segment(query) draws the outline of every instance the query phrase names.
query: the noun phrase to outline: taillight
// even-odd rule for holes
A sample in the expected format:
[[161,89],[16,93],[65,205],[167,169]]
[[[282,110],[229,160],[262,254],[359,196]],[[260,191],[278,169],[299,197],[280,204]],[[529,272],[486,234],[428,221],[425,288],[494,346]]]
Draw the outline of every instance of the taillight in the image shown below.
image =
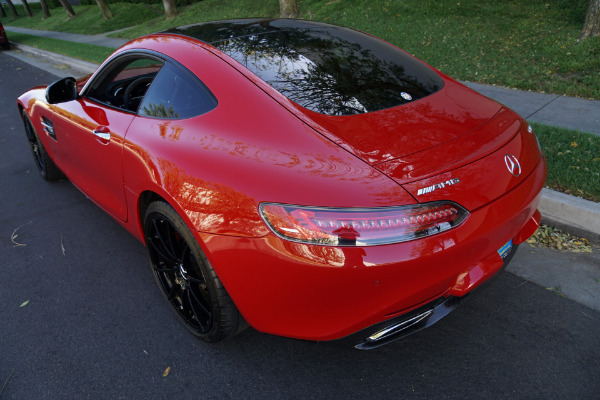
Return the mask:
[[542,157],[543,159],[544,155],[541,145],[537,136],[538,135],[535,135],[533,128],[531,125],[527,124],[527,129],[529,134],[532,134],[535,138],[538,149],[541,157]]
[[303,243],[336,246],[367,246],[396,243],[434,235],[448,230],[462,223],[468,215],[468,211],[453,202],[439,201],[430,203],[393,207],[369,208],[340,208],[316,207],[266,203],[260,204],[260,213],[267,224],[275,234],[284,239]]

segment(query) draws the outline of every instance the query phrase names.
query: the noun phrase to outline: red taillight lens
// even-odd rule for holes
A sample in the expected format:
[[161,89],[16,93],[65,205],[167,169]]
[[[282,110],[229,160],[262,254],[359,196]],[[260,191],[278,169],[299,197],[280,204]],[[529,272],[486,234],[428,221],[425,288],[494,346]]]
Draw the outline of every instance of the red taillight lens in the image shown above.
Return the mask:
[[463,207],[451,202],[433,202],[424,204],[396,207],[368,208],[334,208],[299,206],[269,203],[261,203],[260,208],[261,215],[274,233],[285,239],[305,243],[338,246],[369,246],[402,242],[432,235],[448,230],[462,223],[469,213]]

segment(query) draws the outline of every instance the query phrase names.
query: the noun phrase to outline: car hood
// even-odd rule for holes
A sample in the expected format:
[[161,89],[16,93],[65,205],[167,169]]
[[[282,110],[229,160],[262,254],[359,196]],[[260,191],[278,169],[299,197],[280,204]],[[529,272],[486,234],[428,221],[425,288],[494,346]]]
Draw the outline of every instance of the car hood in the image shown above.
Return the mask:
[[496,115],[503,106],[446,77],[444,86],[440,91],[413,102],[396,107],[364,114],[347,116],[329,116],[303,110],[316,129],[331,140],[371,165],[387,162],[432,148],[454,140],[482,126]]

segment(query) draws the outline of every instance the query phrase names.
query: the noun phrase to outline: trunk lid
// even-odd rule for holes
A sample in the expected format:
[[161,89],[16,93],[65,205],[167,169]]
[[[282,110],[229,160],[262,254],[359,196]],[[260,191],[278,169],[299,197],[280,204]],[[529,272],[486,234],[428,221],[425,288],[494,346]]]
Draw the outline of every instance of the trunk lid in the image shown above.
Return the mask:
[[453,80],[446,78],[444,87],[439,91],[424,98],[397,107],[359,115],[341,116],[328,116],[303,109],[319,131],[331,140],[371,165],[375,165],[397,159],[435,147],[458,138],[482,126],[501,110],[502,106]]
[[504,195],[522,182],[536,169],[542,157],[540,148],[533,132],[528,130],[528,125],[515,113],[507,109],[503,109],[493,119],[479,128],[448,143],[378,165],[378,169],[400,184],[420,203],[442,200],[454,201],[471,211],[476,209]]
[[[429,96],[398,107],[365,114],[341,117],[310,114],[310,123],[328,138],[385,174],[403,187],[419,202],[446,200],[457,202],[469,210],[473,210],[496,199],[519,184],[533,171],[540,161],[541,155],[535,135],[528,131],[528,126],[518,114],[446,77],[444,88]],[[519,174],[511,174],[509,167],[520,169]]]

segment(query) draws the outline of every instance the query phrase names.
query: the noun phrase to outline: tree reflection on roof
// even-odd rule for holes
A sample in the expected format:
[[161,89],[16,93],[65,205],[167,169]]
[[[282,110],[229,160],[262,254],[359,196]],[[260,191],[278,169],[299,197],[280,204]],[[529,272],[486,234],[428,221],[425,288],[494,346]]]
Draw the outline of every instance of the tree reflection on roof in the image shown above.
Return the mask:
[[292,101],[310,110],[329,115],[348,115],[365,113],[393,107],[420,99],[441,89],[444,81],[429,67],[393,46],[368,35],[351,29],[307,21],[278,19],[274,20],[262,20],[250,19],[197,24],[173,29],[167,32],[190,36],[210,44],[237,61]]

